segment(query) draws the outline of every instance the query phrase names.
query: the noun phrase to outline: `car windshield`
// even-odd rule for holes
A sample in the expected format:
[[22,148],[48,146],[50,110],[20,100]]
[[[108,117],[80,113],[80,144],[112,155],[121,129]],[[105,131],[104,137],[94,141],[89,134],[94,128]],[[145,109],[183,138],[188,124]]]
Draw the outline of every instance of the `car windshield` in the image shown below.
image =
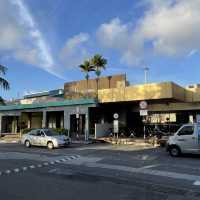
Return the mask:
[[59,135],[57,132],[50,130],[44,130],[45,134],[48,136],[54,136]]

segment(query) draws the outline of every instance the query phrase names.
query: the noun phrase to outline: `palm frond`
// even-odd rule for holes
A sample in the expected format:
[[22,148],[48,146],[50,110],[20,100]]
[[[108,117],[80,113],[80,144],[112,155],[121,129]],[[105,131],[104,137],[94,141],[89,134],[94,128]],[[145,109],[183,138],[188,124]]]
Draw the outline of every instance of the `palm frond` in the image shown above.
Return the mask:
[[6,67],[2,65],[0,65],[0,73],[5,75],[7,70],[7,67]]

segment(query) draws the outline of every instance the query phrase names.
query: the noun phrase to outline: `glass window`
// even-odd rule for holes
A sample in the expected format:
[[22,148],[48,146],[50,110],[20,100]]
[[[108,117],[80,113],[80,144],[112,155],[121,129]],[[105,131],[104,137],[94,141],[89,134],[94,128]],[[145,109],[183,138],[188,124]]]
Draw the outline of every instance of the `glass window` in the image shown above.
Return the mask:
[[36,134],[37,136],[41,136],[41,131],[40,130],[36,130]]
[[51,130],[44,130],[45,134],[48,136],[55,136],[60,135],[58,133]]
[[182,135],[192,135],[194,132],[194,126],[186,126],[184,127],[180,130],[178,134],[179,136]]
[[33,130],[28,134],[35,136],[37,136],[37,130]]

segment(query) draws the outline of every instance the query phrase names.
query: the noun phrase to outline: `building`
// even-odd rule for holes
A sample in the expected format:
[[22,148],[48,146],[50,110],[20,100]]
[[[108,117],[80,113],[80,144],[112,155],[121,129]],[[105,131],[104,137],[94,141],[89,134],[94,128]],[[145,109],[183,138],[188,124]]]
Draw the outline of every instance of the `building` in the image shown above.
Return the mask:
[[198,84],[189,86],[184,88],[172,82],[152,83],[137,85],[130,85],[126,79],[126,75],[120,75],[101,77],[98,83],[95,79],[89,80],[88,85],[86,80],[77,81],[64,84],[64,89],[54,90],[47,92],[38,93],[30,95],[26,95],[23,99],[19,100],[18,103],[0,106],[0,129],[1,133],[14,133],[19,132],[23,129],[28,128],[39,128],[43,127],[54,128],[64,128],[68,130],[71,135],[82,135],[86,139],[90,136],[103,136],[109,134],[109,130],[113,125],[113,113],[119,113],[119,123],[121,128],[133,129],[140,134],[142,134],[144,123],[140,114],[139,102],[143,100],[147,101],[148,105],[148,116],[145,123],[152,124],[175,125],[179,125],[183,123],[193,122],[198,114],[200,114],[200,85]]

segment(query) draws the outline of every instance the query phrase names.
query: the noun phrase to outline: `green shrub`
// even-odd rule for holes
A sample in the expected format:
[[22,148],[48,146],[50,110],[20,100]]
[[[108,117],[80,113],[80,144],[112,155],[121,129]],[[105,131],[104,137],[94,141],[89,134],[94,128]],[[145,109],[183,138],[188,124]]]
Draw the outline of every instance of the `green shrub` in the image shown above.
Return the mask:
[[33,128],[24,128],[26,129],[22,129],[22,134],[25,134],[35,129]]
[[68,135],[68,130],[63,128],[53,128],[55,129],[51,129],[59,134],[60,134]]
[[[63,128],[54,128],[50,129],[52,130],[60,135],[62,134],[67,135],[68,135],[68,130]],[[27,128],[22,130],[22,134],[25,134],[35,129],[36,128]]]

